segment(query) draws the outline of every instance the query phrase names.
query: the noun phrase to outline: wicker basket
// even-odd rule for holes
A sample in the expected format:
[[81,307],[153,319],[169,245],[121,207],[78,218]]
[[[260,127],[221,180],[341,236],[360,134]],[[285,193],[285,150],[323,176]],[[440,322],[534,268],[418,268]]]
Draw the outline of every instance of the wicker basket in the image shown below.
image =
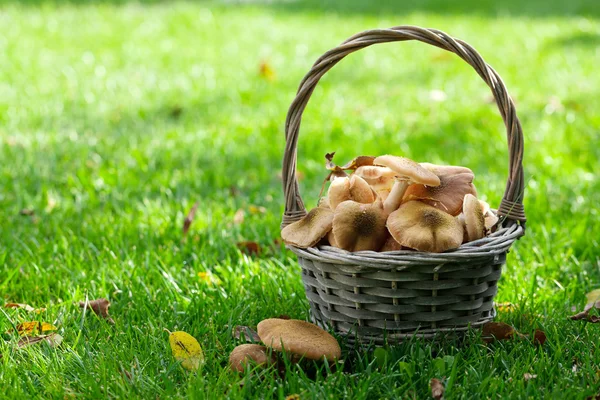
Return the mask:
[[465,331],[470,327],[479,327],[496,316],[493,301],[506,255],[512,243],[524,234],[526,220],[522,203],[524,184],[522,164],[523,150],[522,128],[515,112],[515,106],[499,76],[471,46],[440,31],[410,26],[366,31],[353,36],[318,59],[302,81],[288,112],[286,123],[286,147],[283,162],[283,183],[286,203],[282,226],[301,219],[306,213],[296,179],[297,143],[302,114],[313,91],[322,76],[346,55],[373,44],[397,41],[417,40],[455,53],[474,68],[491,89],[506,126],[509,151],[509,174],[505,193],[497,211],[500,221],[497,230],[490,236],[463,245],[458,249],[442,253],[426,253],[413,251],[375,252],[371,251],[349,252],[328,246],[304,249],[288,246],[297,256],[302,269],[302,277],[314,322],[354,341],[382,343],[396,342],[414,336],[432,337],[441,332]]

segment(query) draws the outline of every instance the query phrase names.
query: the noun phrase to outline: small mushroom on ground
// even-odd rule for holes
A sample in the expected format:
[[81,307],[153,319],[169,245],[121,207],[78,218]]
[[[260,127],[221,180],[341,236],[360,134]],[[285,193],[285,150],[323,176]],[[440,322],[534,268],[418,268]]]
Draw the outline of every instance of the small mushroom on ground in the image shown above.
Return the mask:
[[332,228],[336,247],[349,251],[353,251],[371,250],[375,251],[379,250],[384,243],[388,235],[386,228],[386,221],[387,215],[384,211],[381,199],[378,199],[375,203],[367,204],[363,204],[353,201],[346,201],[339,204],[335,211],[333,219]]
[[281,231],[281,235],[285,243],[293,245],[297,247],[304,248],[312,247],[316,244],[331,231],[334,214],[330,208],[318,207],[313,209],[305,216],[300,220],[288,225]]
[[334,176],[328,191],[329,206],[333,211],[342,201],[352,200],[361,203],[372,203],[375,199],[375,195],[366,181],[359,176],[354,174],[349,177],[342,177]]
[[336,339],[324,330],[313,324],[304,321],[291,319],[287,320],[272,318],[264,320],[259,323],[257,328],[258,334],[265,345],[278,351],[285,351],[298,356],[313,360],[318,360],[337,361],[341,356],[341,349]]
[[434,173],[418,164],[414,161],[407,158],[389,155],[386,155],[375,158],[374,163],[376,165],[388,167],[395,172],[395,181],[390,193],[385,200],[383,207],[385,212],[389,214],[397,209],[402,202],[403,197],[409,185],[416,184],[420,184],[430,186],[436,186],[440,185],[440,179]]
[[451,215],[456,216],[461,213],[464,196],[467,194],[478,195],[473,184],[474,175],[472,171],[466,167],[452,166],[442,166],[426,163],[420,163],[424,167],[437,175],[440,181],[438,186],[429,186],[418,184],[409,186],[405,192],[403,201],[419,200],[423,202],[446,212]]
[[483,210],[477,198],[471,194],[467,194],[464,198],[463,211],[466,237],[468,242],[480,239],[485,236],[485,223]]
[[250,362],[251,362],[257,365],[268,365],[276,362],[276,357],[264,346],[256,344],[243,344],[236,347],[230,354],[229,361],[230,366],[234,371],[243,372],[248,364]]
[[416,250],[436,253],[457,248],[462,244],[463,238],[463,228],[457,219],[447,213],[419,201],[410,201],[401,205],[399,209],[390,214],[387,221],[388,230],[395,240],[403,246],[411,248]]

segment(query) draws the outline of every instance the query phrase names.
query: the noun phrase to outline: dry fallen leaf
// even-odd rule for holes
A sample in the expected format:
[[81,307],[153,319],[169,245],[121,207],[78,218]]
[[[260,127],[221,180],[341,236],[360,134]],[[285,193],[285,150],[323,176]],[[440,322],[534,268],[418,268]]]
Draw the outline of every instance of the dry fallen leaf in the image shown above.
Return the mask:
[[270,81],[274,81],[276,79],[276,75],[274,70],[272,66],[266,61],[262,61],[260,64],[259,69],[259,74],[264,78]]
[[79,306],[84,309],[86,306],[91,309],[94,313],[102,318],[106,319],[108,323],[113,324],[115,323],[113,319],[109,316],[108,309],[110,307],[110,303],[106,298],[96,299],[91,301],[85,302],[79,302]]
[[588,303],[584,308],[584,310],[570,317],[571,320],[585,320],[591,323],[600,323],[600,317],[594,315],[590,315],[590,311],[595,308],[600,309],[600,299],[594,303]]
[[280,315],[275,318],[286,320],[290,320],[291,319],[289,315],[283,314]]
[[187,235],[188,232],[195,216],[196,211],[198,206],[198,202],[196,202],[189,212],[184,221],[183,228],[183,236]]
[[56,333],[51,333],[51,334],[39,336],[25,336],[21,337],[17,344],[19,348],[27,347],[38,343],[45,342],[51,347],[58,347],[62,343],[63,337]]
[[511,339],[516,333],[515,329],[511,326],[507,324],[500,322],[489,322],[483,325],[482,334],[482,339],[487,343],[493,342],[495,340],[502,340]]
[[546,337],[545,332],[544,332],[540,330],[536,330],[534,334],[533,342],[534,344],[543,345],[546,341]]
[[244,340],[247,342],[261,343],[260,337],[258,335],[256,331],[247,326],[238,326],[240,325],[234,327],[234,330],[232,331],[232,335],[235,339]]
[[24,309],[25,311],[32,312],[35,310],[34,308],[27,304],[17,303],[6,303],[4,307],[7,308],[13,308]]
[[508,312],[513,311],[515,307],[514,304],[513,304],[509,302],[506,302],[502,303],[495,303],[496,310],[500,312]]
[[235,224],[239,225],[243,223],[245,218],[245,214],[244,210],[240,209],[238,209],[234,215],[233,220],[234,224]]
[[301,398],[299,394],[293,394],[286,396],[284,400],[301,400]]
[[587,302],[588,304],[592,304],[598,302],[596,301],[600,301],[600,289],[596,289],[586,294]]
[[16,326],[19,335],[24,336],[34,335],[38,334],[42,334],[45,332],[57,330],[58,328],[46,322],[34,321],[25,322],[21,323]]
[[437,400],[439,400],[443,398],[444,391],[445,389],[442,383],[439,379],[433,378],[430,381],[431,393],[432,397]]
[[261,249],[260,245],[256,242],[252,241],[241,241],[236,244],[239,250],[247,254],[252,255],[258,255],[261,253]]
[[535,374],[525,373],[523,376],[525,381],[527,381],[537,378],[537,375]]
[[165,329],[169,334],[169,338],[170,346],[172,350],[172,354],[175,359],[180,362],[183,367],[191,371],[196,371],[205,361],[204,355],[201,346],[195,338],[187,333],[182,331],[171,332]]

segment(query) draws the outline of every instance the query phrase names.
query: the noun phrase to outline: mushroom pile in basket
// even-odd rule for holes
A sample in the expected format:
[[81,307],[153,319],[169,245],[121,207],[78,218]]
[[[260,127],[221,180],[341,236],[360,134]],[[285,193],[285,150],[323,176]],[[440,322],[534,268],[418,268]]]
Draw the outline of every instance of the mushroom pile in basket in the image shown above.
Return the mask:
[[287,244],[302,248],[325,244],[349,251],[379,251],[414,250],[426,252],[442,252],[457,248],[464,243],[480,239],[492,232],[497,225],[498,219],[486,202],[477,199],[477,192],[473,184],[474,174],[469,168],[458,166],[445,166],[416,162],[407,158],[390,155],[376,157],[360,156],[343,166],[334,165],[333,153],[326,155],[330,184],[326,197],[302,219],[287,226],[282,231],[282,237]]

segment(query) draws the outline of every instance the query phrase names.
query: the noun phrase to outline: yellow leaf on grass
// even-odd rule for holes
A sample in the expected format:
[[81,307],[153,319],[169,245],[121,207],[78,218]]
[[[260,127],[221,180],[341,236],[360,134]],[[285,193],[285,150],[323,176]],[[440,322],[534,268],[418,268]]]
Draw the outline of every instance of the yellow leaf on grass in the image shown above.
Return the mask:
[[599,300],[600,300],[600,289],[596,289],[586,294],[587,302],[588,304],[592,304]]
[[21,323],[16,326],[18,332],[21,336],[25,335],[29,335],[37,333],[40,334],[51,331],[57,330],[58,328],[46,322],[32,321],[26,322]]
[[201,346],[195,338],[187,333],[182,331],[170,332],[167,330],[169,333],[169,340],[173,356],[176,360],[180,361],[182,366],[188,370],[195,371],[205,362],[204,355]]

